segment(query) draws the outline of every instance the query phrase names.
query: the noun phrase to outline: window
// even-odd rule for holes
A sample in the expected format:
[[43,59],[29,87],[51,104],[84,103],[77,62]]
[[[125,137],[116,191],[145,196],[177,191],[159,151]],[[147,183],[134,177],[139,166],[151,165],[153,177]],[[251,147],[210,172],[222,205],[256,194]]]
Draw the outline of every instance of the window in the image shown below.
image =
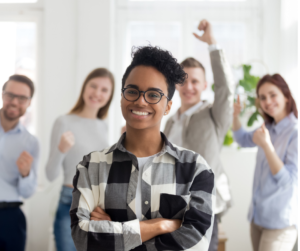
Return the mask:
[[7,4],[14,3],[35,3],[39,0],[0,0],[0,3],[9,3]]
[[[26,75],[35,82],[36,78],[36,23],[32,22],[0,22],[0,32],[1,36],[0,43],[0,70],[1,68],[0,75],[1,90],[3,85],[11,75],[15,74],[19,74]],[[31,133],[35,134],[35,126],[34,115],[36,107],[35,104],[35,100],[34,98],[31,105],[28,109],[25,115],[21,119],[21,121]],[[2,108],[2,98],[0,102]]]

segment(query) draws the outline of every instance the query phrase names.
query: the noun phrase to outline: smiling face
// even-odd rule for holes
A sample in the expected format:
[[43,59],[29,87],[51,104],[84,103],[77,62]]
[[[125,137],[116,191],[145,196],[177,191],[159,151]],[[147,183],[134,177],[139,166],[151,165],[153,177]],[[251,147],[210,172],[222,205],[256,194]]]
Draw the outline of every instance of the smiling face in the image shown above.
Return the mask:
[[[169,114],[170,108],[171,110],[172,101],[168,101],[164,95],[161,99],[157,104],[150,104],[146,102],[142,93],[137,101],[130,101],[126,100],[122,93],[121,104],[122,112],[123,116],[126,121],[127,128],[142,129],[157,128],[155,129],[160,130],[160,124],[163,117],[165,113]],[[154,68],[146,66],[136,66],[130,73],[127,78],[125,83],[124,88],[133,87],[140,91],[157,90],[165,95],[168,95],[167,87],[167,83],[165,79],[164,75]]]
[[184,85],[180,86],[180,85],[176,86],[176,88],[179,92],[180,97],[182,106],[189,108],[201,101],[201,93],[206,89],[207,85],[204,70],[198,67],[194,67],[192,68],[184,68],[184,70],[188,75],[188,77],[185,82]]
[[258,96],[260,104],[260,106],[265,113],[274,118],[275,121],[277,122],[284,118],[287,114],[286,107],[287,100],[280,89],[276,86],[274,84],[267,82],[266,82],[259,88],[258,92]]
[[111,80],[107,77],[99,77],[91,79],[86,85],[83,94],[83,98],[85,105],[86,108],[94,110],[98,110],[106,105],[110,98],[112,93],[112,85]]
[[[7,82],[5,89],[2,95],[3,103],[3,108],[2,108],[4,116],[7,120],[13,121],[18,119],[25,114],[26,110],[30,104],[31,102],[30,98],[31,96],[31,92],[29,86],[21,82],[11,80]],[[4,94],[6,93],[12,94],[25,97],[29,98],[28,99],[27,101],[21,102],[16,98],[11,99]]]

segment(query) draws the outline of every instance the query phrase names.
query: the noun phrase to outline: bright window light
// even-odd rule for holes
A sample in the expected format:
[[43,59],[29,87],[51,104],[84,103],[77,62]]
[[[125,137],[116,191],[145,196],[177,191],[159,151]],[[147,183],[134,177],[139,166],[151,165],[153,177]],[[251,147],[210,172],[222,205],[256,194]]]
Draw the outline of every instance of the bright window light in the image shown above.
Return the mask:
[[0,0],[0,3],[35,3],[39,0]]
[[[10,75],[16,74],[20,74],[25,75],[31,79],[32,79],[35,84],[36,68],[36,24],[32,22],[0,22],[0,70],[0,83],[1,91],[3,85],[8,79]],[[34,117],[36,105],[35,104],[35,100],[33,100],[25,115],[21,119],[22,122],[31,133],[35,133],[35,124],[34,122],[35,116]],[[2,98],[0,101],[0,107],[2,107]]]
[[135,2],[156,2],[160,1],[161,3],[161,1],[168,2],[166,1],[173,2],[239,2],[248,1],[246,0],[130,0],[128,1]]

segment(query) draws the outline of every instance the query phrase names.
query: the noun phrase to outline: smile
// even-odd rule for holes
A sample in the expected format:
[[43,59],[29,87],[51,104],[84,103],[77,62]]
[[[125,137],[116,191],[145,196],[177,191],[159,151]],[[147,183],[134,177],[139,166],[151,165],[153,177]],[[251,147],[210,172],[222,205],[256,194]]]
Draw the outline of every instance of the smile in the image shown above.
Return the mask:
[[140,116],[146,116],[150,114],[151,113],[138,111],[131,110],[132,113],[137,115]]

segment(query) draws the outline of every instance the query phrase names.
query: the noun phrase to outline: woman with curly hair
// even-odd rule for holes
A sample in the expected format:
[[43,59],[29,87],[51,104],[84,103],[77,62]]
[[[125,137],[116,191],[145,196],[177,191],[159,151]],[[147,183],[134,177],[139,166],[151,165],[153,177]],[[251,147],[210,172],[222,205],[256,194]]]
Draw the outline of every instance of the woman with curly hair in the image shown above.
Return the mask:
[[264,76],[259,82],[256,90],[259,103],[265,122],[261,127],[251,132],[246,132],[241,126],[238,116],[242,110],[239,101],[234,105],[234,112],[233,127],[235,140],[243,147],[258,147],[253,186],[253,195],[248,217],[251,224],[251,235],[253,251],[288,251],[292,250],[297,238],[297,217],[298,213],[297,206],[298,170],[298,113],[296,105],[289,88],[284,79],[278,74]]
[[207,251],[209,245],[214,217],[214,206],[215,196],[214,175],[207,163],[199,154],[172,144],[160,130],[162,117],[170,112],[175,85],[184,83],[187,75],[169,52],[156,47],[146,46],[137,49],[133,54],[133,58],[122,79],[122,88],[121,107],[123,116],[126,121],[127,130],[115,145],[101,151],[93,152],[83,157],[82,161],[77,165],[77,171],[73,182],[74,186],[72,206],[70,211],[72,234],[75,245],[78,251],[109,250],[189,250]]

